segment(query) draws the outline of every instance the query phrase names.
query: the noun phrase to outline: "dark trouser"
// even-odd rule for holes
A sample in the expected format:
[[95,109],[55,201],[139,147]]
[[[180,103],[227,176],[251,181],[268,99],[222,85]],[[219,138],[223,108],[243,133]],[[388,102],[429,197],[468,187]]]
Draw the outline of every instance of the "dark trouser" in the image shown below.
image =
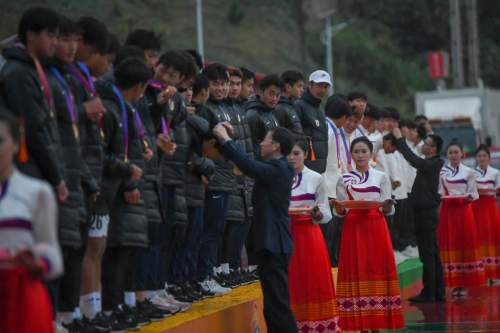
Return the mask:
[[257,258],[256,254],[254,250],[254,234],[255,232],[254,225],[251,220],[251,216],[250,219],[249,231],[245,242],[245,247],[247,255],[248,261],[248,265],[250,266],[254,266],[258,265]]
[[219,192],[207,191],[205,197],[203,231],[203,235],[200,248],[199,249],[197,266],[198,274],[197,281],[201,282],[205,280],[209,275],[213,274],[213,268],[216,262],[218,246],[221,242],[227,217],[229,194],[225,192]]
[[165,211],[165,222],[160,229],[160,233],[162,237],[161,245],[159,251],[159,256],[157,284],[157,289],[160,290],[165,288],[165,283],[167,280],[167,268],[170,263],[168,261],[168,256],[171,243],[174,237],[175,202],[176,194],[176,190],[175,186],[163,186],[161,192],[161,197],[164,213]]
[[407,230],[408,226],[407,215],[407,202],[406,198],[401,200],[397,200],[397,204],[395,207],[395,211],[392,230],[391,235],[391,239],[393,246],[394,250],[402,252],[406,247],[407,239],[405,238],[408,233]]
[[232,231],[235,225],[239,223],[239,221],[231,220],[230,222],[229,219],[226,223],[225,229],[223,235],[222,241],[218,248],[217,259],[215,267],[220,267],[223,263],[228,265],[229,261],[229,260],[231,240]]
[[137,250],[137,261],[135,281],[135,291],[157,290],[158,264],[162,233],[161,235],[162,223],[148,223],[148,234],[149,246],[146,248],[141,248]]
[[433,209],[419,209],[414,210],[415,226],[415,234],[421,262],[423,263],[423,289],[421,295],[429,297],[437,297],[445,295],[445,287],[443,271],[437,239],[437,229],[439,222],[439,215],[438,208]]
[[106,249],[102,261],[101,283],[102,285],[102,305],[103,311],[112,311],[119,305],[124,303],[124,291],[133,291],[133,286],[135,278],[135,269],[136,255],[137,247],[112,247]]
[[[242,251],[244,246],[251,227],[251,221],[252,220],[249,219],[236,223],[231,232],[230,240],[230,244],[229,263],[231,269],[237,269],[242,267]],[[247,250],[247,256],[249,256],[248,253],[248,247]]]
[[66,246],[62,245],[62,251],[64,267],[64,274],[60,279],[48,282],[47,286],[53,308],[54,314],[56,311],[63,312],[73,312],[79,305],[82,271],[82,264],[87,246],[89,229],[90,225],[86,223],[80,223],[80,230],[82,241],[82,246],[78,248]]
[[271,333],[293,333],[298,331],[295,317],[290,307],[290,296],[288,288],[288,269],[292,254],[276,254],[266,250],[261,250],[256,254],[258,262],[261,285],[264,296],[264,308],[263,310],[268,332]]
[[405,243],[405,248],[408,246],[416,247],[417,245],[414,230],[414,219],[413,202],[413,198],[412,193],[408,193],[407,210],[407,219],[408,226],[406,229],[407,234],[405,238],[407,241],[406,245]]
[[[329,222],[329,223],[324,224],[320,224],[320,228],[322,232],[323,237],[325,241],[326,248],[330,258],[331,267],[337,267],[338,261],[338,259],[336,263],[335,262],[332,255],[333,253],[333,238],[334,234],[335,220],[334,221],[335,216],[333,213],[333,207],[330,207],[330,208],[332,212],[332,218]],[[331,199],[333,198],[329,198],[329,200]]]
[[[180,285],[187,281],[191,281],[196,279],[196,266],[197,262],[192,260],[197,260],[197,252],[203,231],[203,207],[188,207],[188,221],[187,225],[177,225],[175,229],[175,239],[172,241],[170,257],[171,261],[171,265],[168,276],[168,283],[171,284]],[[195,272],[191,274],[192,280],[188,280],[189,271]]]
[[329,253],[330,257],[331,267],[338,267],[341,241],[342,230],[344,221],[344,219],[333,215],[332,221],[327,224],[331,224],[332,233],[331,244],[331,250]]

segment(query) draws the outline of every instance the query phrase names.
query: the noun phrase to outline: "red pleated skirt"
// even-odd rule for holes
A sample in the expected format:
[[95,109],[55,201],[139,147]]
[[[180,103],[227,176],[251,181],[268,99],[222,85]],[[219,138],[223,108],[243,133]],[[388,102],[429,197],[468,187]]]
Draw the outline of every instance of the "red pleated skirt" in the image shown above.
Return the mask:
[[476,224],[471,205],[467,204],[460,200],[449,200],[443,202],[440,211],[440,222],[437,230],[438,242],[444,273],[445,283],[446,287],[469,287],[486,285],[486,281],[484,267],[480,253]]
[[326,246],[320,227],[312,223],[311,215],[291,215],[291,230],[294,240],[294,250],[289,267],[289,288],[291,299],[291,308],[295,315],[299,332],[330,332],[335,333],[341,331],[338,324],[339,320],[333,277],[329,257]]
[[483,262],[485,270],[486,279],[500,279],[500,214],[496,199],[491,195],[480,195],[479,199],[472,203],[472,207],[476,223],[478,238],[480,246],[480,252]]
[[5,333],[49,333],[53,332],[53,317],[50,300],[46,289],[41,280],[31,277],[24,268],[15,268],[13,269],[0,269],[0,332]]
[[378,210],[360,210],[352,209],[346,217],[343,226],[339,259],[338,277],[336,294],[339,306],[340,326],[344,331],[383,330],[404,329],[403,310],[393,249],[385,218]]

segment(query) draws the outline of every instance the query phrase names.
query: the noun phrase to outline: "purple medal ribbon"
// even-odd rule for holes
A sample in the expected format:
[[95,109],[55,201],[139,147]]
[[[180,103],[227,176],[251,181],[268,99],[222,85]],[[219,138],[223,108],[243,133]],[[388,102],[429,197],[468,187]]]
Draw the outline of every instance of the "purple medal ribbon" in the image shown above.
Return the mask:
[[72,123],[74,132],[75,138],[78,138],[78,131],[76,125],[76,120],[75,116],[74,105],[72,99],[71,93],[64,79],[59,71],[56,67],[50,67],[51,71],[56,75],[62,86],[65,94],[66,103],[69,110]]
[[122,109],[122,118],[123,134],[125,142],[125,161],[128,161],[129,138],[129,134],[128,121],[126,109],[121,92],[114,86],[113,85],[112,89],[115,94],[118,98],[120,102]]

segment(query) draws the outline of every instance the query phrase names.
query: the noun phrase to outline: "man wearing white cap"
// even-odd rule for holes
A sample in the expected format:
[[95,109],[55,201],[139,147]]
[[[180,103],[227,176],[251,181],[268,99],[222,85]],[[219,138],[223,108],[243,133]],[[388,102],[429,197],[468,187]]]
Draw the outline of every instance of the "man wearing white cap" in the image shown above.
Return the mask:
[[321,106],[322,99],[326,97],[330,86],[331,86],[330,75],[325,71],[321,70],[317,70],[310,75],[307,89],[302,95],[302,97],[294,102],[294,108],[301,122],[304,134],[308,137],[310,144],[309,153],[305,165],[309,168],[321,174],[325,172],[326,168],[326,161],[328,153],[328,129],[324,110]]

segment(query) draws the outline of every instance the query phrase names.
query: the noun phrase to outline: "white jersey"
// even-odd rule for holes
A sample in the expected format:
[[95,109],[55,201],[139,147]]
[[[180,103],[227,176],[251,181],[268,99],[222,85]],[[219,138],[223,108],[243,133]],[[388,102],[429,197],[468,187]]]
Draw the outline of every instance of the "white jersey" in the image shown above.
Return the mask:
[[442,168],[440,175],[439,194],[444,196],[457,195],[471,195],[474,200],[479,198],[477,190],[477,185],[473,170],[462,164],[455,168],[448,164],[448,165]]
[[328,223],[332,218],[327,195],[325,183],[322,175],[304,166],[303,171],[295,177],[292,189],[291,204],[292,207],[300,207],[307,206],[312,207],[320,204],[319,209],[322,215],[321,219],[317,221],[313,220],[314,223]]
[[408,198],[408,184],[407,173],[409,165],[402,155],[399,151],[395,151],[392,155],[396,163],[396,167],[395,171],[400,179],[401,184],[402,185],[393,190],[393,194],[396,200],[403,200]]
[[[27,176],[15,169],[9,179],[1,186],[0,201],[0,254],[7,257],[15,256],[18,252],[29,249],[40,259],[45,263],[45,278],[52,279],[62,274],[63,270],[62,256],[57,237],[57,208],[55,196],[53,190],[49,184]],[[0,269],[13,267],[13,264],[0,264]]]
[[[337,187],[337,201],[358,200],[362,199],[367,200],[384,201],[391,198],[391,183],[388,176],[384,173],[371,168],[366,173],[360,173],[359,171],[355,170],[345,174],[338,180]],[[393,205],[392,210],[388,215],[393,215],[395,210]]]
[[[406,169],[405,172],[405,177],[407,185],[407,189],[408,193],[411,193],[414,182],[416,178],[416,173],[417,173],[416,169],[412,166],[406,161],[405,164]],[[413,153],[419,157],[424,158],[423,154],[422,153],[422,146],[424,145],[424,141],[420,141],[417,145],[413,144],[413,142],[407,140],[407,144],[413,152]]]
[[[474,173],[478,189],[496,189],[500,188],[500,170],[496,169],[489,166],[484,170],[483,170],[478,167],[474,169]],[[490,194],[494,196],[494,193]]]
[[340,134],[341,138],[340,147],[342,167],[342,174],[343,174],[350,171],[349,168],[349,164],[353,169],[355,168],[355,164],[352,158],[350,150],[351,143],[355,138],[352,133],[348,133],[342,128],[340,128]]

